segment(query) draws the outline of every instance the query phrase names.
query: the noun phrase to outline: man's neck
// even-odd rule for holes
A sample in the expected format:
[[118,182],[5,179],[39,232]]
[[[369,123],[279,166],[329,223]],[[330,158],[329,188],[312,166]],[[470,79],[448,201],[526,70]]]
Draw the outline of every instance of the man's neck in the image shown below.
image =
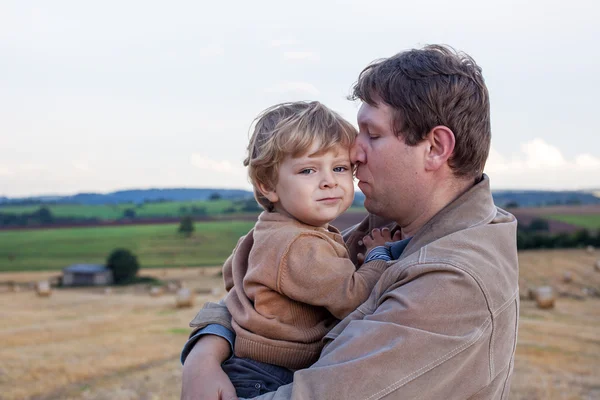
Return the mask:
[[429,201],[422,204],[421,212],[409,223],[404,226],[400,225],[401,227],[402,239],[408,238],[413,236],[429,221],[444,208],[472,188],[475,183],[474,180],[448,179],[441,182],[428,195]]

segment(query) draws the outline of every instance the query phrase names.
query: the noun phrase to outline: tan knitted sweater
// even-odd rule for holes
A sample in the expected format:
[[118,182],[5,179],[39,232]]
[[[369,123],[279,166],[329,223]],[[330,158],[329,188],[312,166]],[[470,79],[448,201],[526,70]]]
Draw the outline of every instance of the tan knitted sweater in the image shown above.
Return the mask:
[[263,212],[252,230],[240,239],[233,253],[224,264],[223,274],[227,291],[225,302],[232,317],[232,325],[236,334],[234,351],[236,356],[248,358],[293,369],[306,368],[317,360],[323,345],[321,339],[334,325],[364,302],[388,265],[386,261],[374,260],[357,269],[348,256],[348,251],[338,230],[332,226],[327,229],[310,226],[275,212]]

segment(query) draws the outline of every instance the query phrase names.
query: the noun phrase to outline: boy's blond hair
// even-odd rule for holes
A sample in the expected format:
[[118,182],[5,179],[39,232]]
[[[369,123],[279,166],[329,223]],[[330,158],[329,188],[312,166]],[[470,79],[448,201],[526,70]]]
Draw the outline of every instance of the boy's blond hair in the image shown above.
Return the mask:
[[303,155],[317,142],[321,152],[325,152],[338,145],[349,147],[353,142],[357,134],[355,127],[338,114],[317,101],[311,102],[292,102],[277,104],[265,110],[256,118],[252,135],[248,147],[248,155],[243,164],[248,167],[249,178],[254,187],[255,199],[267,211],[273,211],[273,204],[266,198],[262,194],[258,188],[259,183],[273,189],[277,183],[279,166],[285,156],[299,157]]

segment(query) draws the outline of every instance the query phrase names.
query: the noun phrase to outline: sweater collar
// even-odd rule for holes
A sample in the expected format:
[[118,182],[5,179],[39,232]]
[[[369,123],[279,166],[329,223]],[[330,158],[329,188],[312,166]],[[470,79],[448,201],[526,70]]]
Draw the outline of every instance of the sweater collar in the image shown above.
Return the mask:
[[274,211],[272,212],[264,211],[259,215],[258,220],[262,222],[292,224],[299,227],[299,228],[312,230],[323,233],[339,235],[340,231],[336,228],[330,224],[329,224],[327,228],[320,227],[316,227],[311,225],[305,224],[298,220]]

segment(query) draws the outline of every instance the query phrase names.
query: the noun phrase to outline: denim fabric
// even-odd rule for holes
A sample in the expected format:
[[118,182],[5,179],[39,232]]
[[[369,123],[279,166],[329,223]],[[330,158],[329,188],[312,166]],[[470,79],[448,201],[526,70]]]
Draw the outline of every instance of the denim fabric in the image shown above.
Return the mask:
[[185,344],[182,350],[180,358],[181,364],[183,365],[187,357],[196,343],[200,338],[201,336],[210,334],[215,335],[221,337],[225,339],[229,342],[231,349],[232,355],[234,350],[235,335],[232,331],[220,325],[216,324],[210,324],[205,327],[199,330],[191,336]]
[[292,382],[294,372],[286,368],[270,364],[259,362],[251,359],[234,356],[222,364],[222,368],[228,376],[236,390],[238,397],[245,398],[252,398],[270,392],[277,390],[280,386],[288,384]]

